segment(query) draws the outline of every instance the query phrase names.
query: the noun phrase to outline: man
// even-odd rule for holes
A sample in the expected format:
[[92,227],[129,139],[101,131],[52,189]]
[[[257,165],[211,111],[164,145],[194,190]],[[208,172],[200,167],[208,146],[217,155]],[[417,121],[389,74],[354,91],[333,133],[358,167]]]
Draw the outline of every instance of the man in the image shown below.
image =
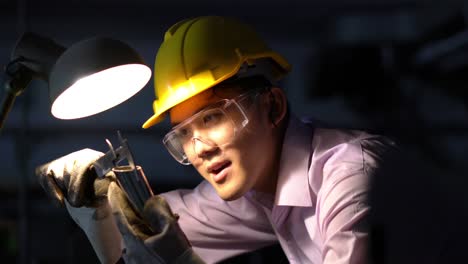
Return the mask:
[[[177,190],[155,196],[147,202],[142,216],[134,212],[117,184],[111,182],[106,194],[125,246],[123,257],[126,262],[183,263],[217,262],[223,259],[279,242],[291,263],[366,263],[367,233],[366,219],[369,209],[366,197],[368,192],[369,177],[379,158],[390,142],[384,138],[361,132],[319,128],[301,121],[290,113],[285,93],[274,84],[291,69],[286,60],[267,46],[251,28],[235,20],[221,17],[200,17],[176,23],[166,33],[155,62],[155,89],[157,98],[153,105],[155,114],[142,126],[148,129],[169,114],[173,128],[165,137],[163,142],[172,156],[183,165],[193,165],[205,180],[193,190]],[[102,262],[113,263],[120,257],[121,251],[119,233],[109,213],[110,209],[105,196],[109,181],[96,180],[89,165],[102,154],[89,150],[83,150],[52,162],[40,175],[45,190],[58,200],[64,200],[71,215],[85,231]]]

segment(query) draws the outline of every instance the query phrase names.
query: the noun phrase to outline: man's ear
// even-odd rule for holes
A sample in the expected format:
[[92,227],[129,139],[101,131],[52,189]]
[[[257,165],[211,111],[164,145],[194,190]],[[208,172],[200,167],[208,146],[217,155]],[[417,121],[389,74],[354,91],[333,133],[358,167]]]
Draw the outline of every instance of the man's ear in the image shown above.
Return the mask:
[[269,117],[271,122],[274,127],[277,127],[280,123],[285,117],[287,112],[287,99],[285,94],[283,90],[277,87],[273,87],[270,89],[269,96],[270,108]]

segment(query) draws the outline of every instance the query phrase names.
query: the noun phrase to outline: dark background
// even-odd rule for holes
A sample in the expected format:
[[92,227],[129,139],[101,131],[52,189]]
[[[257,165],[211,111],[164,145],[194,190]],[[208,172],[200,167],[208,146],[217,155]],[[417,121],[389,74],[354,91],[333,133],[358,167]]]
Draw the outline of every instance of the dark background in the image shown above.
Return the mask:
[[[96,36],[114,37],[128,43],[140,53],[151,68],[165,30],[179,20],[200,15],[224,15],[236,17],[254,26],[265,39],[293,65],[293,70],[282,84],[288,96],[292,112],[318,120],[317,125],[364,129],[389,135],[401,143],[402,151],[390,160],[373,184],[371,201],[375,207],[372,222],[372,258],[375,263],[449,263],[463,257],[467,203],[464,189],[467,185],[468,137],[468,34],[466,30],[468,7],[461,1],[358,1],[332,0],[246,1],[185,0],[173,1],[125,0],[104,1],[0,0],[0,67],[5,68],[17,40],[24,31],[32,31],[51,38],[65,46]],[[85,147],[106,151],[105,137],[115,142],[117,129],[128,139],[137,162],[143,167],[155,192],[194,186],[201,180],[191,167],[180,166],[165,150],[161,143],[162,137],[169,127],[167,122],[147,130],[140,129],[142,124],[151,114],[154,94],[152,81],[138,94],[119,106],[86,119],[66,121],[54,119],[50,113],[47,82],[35,79],[17,100],[0,134],[0,263],[92,263],[98,262],[84,235],[76,226],[64,209],[55,207],[45,196],[33,172],[36,166]],[[278,246],[230,260],[237,263],[286,263]],[[1,72],[0,85],[6,76]]]

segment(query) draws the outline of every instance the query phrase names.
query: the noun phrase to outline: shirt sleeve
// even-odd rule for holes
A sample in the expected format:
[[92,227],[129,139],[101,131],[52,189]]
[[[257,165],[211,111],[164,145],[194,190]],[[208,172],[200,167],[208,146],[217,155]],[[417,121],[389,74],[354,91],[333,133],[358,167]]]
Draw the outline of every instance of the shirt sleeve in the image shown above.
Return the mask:
[[208,182],[204,181],[193,190],[177,190],[162,194],[166,199],[174,213],[180,214],[179,223],[182,229],[191,243],[194,250],[202,259],[208,263],[214,263],[230,257],[254,250],[276,243],[277,239],[264,211],[258,204],[246,197],[242,197],[234,201],[225,201],[220,198],[212,187]]
[[334,149],[334,158],[324,166],[324,183],[318,195],[318,218],[320,231],[323,239],[323,264],[357,264],[367,263],[368,257],[368,221],[369,205],[368,200],[369,178],[373,171],[377,167],[378,161],[387,145],[381,139],[377,138],[371,138],[347,143]]

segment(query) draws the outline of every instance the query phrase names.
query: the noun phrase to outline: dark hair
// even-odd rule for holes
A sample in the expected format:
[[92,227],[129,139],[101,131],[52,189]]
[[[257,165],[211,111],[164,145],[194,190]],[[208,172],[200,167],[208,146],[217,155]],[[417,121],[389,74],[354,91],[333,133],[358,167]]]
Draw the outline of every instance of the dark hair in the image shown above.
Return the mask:
[[223,98],[223,90],[234,91],[238,91],[239,93],[243,93],[252,90],[257,89],[261,91],[264,90],[268,90],[272,87],[272,83],[268,79],[261,75],[251,76],[242,78],[232,77],[213,87],[213,92],[220,97]]

